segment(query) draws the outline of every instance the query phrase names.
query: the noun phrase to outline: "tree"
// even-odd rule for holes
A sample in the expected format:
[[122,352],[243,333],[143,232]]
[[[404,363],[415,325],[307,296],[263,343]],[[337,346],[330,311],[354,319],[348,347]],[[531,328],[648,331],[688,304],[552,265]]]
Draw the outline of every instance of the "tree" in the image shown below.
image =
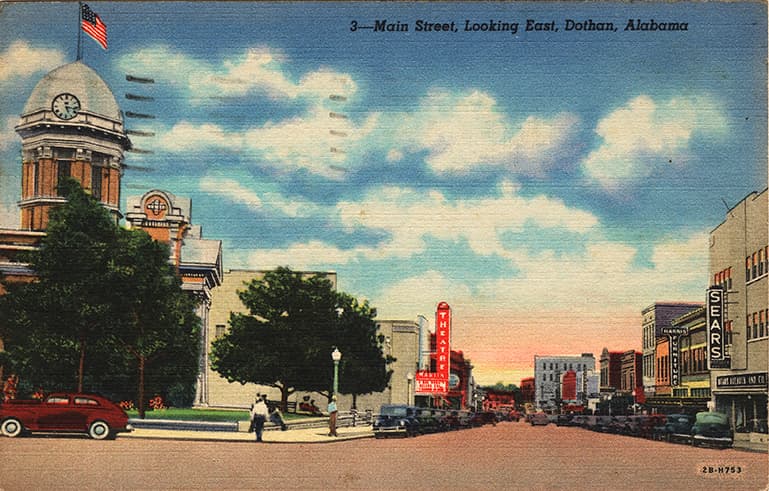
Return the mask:
[[195,315],[193,300],[182,291],[179,280],[168,261],[169,253],[166,246],[152,240],[145,232],[121,229],[97,201],[82,190],[76,181],[65,180],[60,189],[67,203],[51,211],[48,229],[40,248],[30,254],[28,260],[37,277],[37,281],[21,285],[7,285],[8,293],[0,298],[0,332],[7,350],[5,363],[14,369],[25,383],[60,390],[97,391],[114,398],[132,398],[129,387],[136,381],[140,411],[144,411],[144,387],[159,391],[177,384],[194,385],[199,351],[199,321]]
[[[115,253],[114,248],[118,228],[103,207],[92,197],[84,192],[77,182],[68,178],[59,185],[59,193],[68,200],[65,205],[51,209],[46,236],[42,240],[40,249],[30,254],[29,261],[38,278],[36,283],[11,290],[8,294],[16,315],[20,316],[16,328],[26,324],[29,329],[29,337],[43,348],[52,345],[59,348],[47,354],[57,357],[73,349],[77,351],[76,390],[82,391],[87,354],[91,345],[99,343],[106,335],[105,328],[109,326],[112,313],[109,295],[110,290],[108,280],[105,274]],[[56,366],[63,375],[68,374],[71,367],[66,364]],[[47,362],[61,361],[54,359]],[[20,295],[24,298],[13,298]]]
[[[230,382],[253,383],[275,387],[281,391],[281,406],[285,410],[289,395],[298,390],[328,393],[331,387],[333,366],[330,357],[334,346],[350,354],[342,359],[341,374],[350,373],[340,377],[347,393],[365,393],[381,386],[386,361],[381,355],[381,341],[375,336],[375,326],[372,321],[375,311],[366,304],[360,305],[350,296],[333,291],[331,282],[322,275],[307,276],[283,267],[265,274],[262,279],[252,281],[239,295],[249,313],[231,313],[228,332],[212,344],[212,367]],[[372,380],[355,387],[354,378],[369,378]],[[385,372],[384,385],[390,375]]]
[[117,249],[121,251],[120,256],[115,258],[110,271],[116,305],[121,313],[111,333],[112,338],[135,360],[138,372],[137,389],[137,405],[140,417],[144,418],[147,400],[145,388],[157,390],[170,387],[176,384],[189,385],[194,384],[199,354],[199,318],[195,315],[193,298],[182,291],[181,283],[172,265],[168,263],[169,251],[167,246],[154,240],[143,231],[121,230],[118,235]]
[[339,392],[353,396],[352,408],[357,407],[357,396],[384,390],[388,385],[392,372],[387,366],[395,360],[391,356],[384,357],[382,347],[384,343],[384,335],[378,334],[375,320],[376,310],[366,301],[359,303],[357,299],[345,293],[338,293],[337,298],[337,306],[338,320],[335,335],[337,346],[343,354],[340,364]]

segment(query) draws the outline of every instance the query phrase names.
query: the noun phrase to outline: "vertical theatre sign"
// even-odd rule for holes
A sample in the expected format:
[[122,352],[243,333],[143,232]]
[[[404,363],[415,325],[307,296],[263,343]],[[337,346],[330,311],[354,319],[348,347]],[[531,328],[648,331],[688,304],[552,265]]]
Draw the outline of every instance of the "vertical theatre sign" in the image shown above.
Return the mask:
[[730,358],[726,356],[725,351],[724,327],[725,321],[724,309],[725,301],[725,294],[723,288],[719,286],[712,286],[707,291],[706,313],[707,331],[708,357],[708,365],[709,369],[726,369],[730,368]]
[[669,337],[670,369],[670,382],[673,387],[678,386],[680,382],[680,337],[687,334],[687,329],[684,327],[663,327],[661,331]]
[[450,333],[451,315],[449,305],[445,302],[440,302],[437,308],[436,315],[435,348],[435,372],[418,370],[415,377],[415,393],[430,394],[447,393],[449,388],[450,368]]

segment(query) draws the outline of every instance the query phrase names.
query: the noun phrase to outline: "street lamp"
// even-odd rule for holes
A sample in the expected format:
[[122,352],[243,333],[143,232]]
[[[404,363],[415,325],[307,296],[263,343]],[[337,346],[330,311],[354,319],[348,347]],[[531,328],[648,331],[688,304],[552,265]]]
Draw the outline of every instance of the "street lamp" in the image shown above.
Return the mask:
[[333,391],[332,394],[335,395],[338,391],[338,368],[342,355],[342,353],[335,347],[331,355],[334,365]]
[[407,375],[407,404],[409,405],[413,405],[412,396],[412,385],[414,378],[414,374],[410,372]]

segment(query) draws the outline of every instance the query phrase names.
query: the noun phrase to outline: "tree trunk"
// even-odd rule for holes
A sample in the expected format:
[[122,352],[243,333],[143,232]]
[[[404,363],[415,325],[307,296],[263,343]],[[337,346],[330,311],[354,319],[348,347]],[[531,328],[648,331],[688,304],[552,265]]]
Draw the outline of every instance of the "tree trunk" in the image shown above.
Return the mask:
[[140,419],[144,419],[146,414],[145,409],[145,401],[144,403],[145,395],[144,390],[145,383],[144,379],[145,375],[145,356],[139,356],[139,376],[138,399],[138,410]]
[[352,396],[352,409],[357,409],[357,394],[353,393]]
[[81,337],[80,342],[80,351],[78,373],[78,377],[77,392],[82,393],[83,391],[83,381],[84,371],[85,351],[86,343],[85,338]]
[[287,411],[287,406],[288,398],[290,394],[289,388],[286,386],[279,386],[278,388],[280,389],[281,393],[281,397],[280,408],[282,413],[286,413]]

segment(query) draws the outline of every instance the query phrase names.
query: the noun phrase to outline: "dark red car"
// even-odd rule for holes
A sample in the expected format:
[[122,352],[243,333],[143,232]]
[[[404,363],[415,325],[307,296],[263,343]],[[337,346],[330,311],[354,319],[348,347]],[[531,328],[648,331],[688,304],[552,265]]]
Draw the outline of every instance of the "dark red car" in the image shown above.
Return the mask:
[[53,393],[41,400],[13,400],[0,404],[0,432],[6,437],[15,437],[27,432],[68,432],[87,433],[91,438],[99,440],[116,438],[117,433],[133,431],[128,422],[128,416],[122,408],[102,396],[89,394]]

